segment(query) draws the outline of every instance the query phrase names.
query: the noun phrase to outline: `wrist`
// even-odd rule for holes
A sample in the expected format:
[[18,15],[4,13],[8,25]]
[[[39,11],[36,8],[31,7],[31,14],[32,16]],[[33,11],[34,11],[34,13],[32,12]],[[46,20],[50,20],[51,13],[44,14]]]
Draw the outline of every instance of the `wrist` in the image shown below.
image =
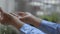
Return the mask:
[[22,22],[18,21],[11,24],[19,30],[24,24],[23,22]]
[[32,20],[31,24],[36,27],[39,27],[42,20],[43,19],[38,18],[34,16],[33,16],[31,20]]

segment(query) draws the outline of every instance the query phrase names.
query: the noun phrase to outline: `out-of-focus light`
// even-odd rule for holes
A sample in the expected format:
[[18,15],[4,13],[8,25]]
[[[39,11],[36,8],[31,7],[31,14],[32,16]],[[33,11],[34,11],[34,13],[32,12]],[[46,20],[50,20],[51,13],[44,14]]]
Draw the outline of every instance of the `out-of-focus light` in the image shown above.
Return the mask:
[[41,15],[40,16],[44,15],[44,12],[40,11],[37,11],[37,15]]
[[60,2],[60,0],[42,0],[42,2],[52,4],[59,4]]
[[29,5],[35,6],[39,6],[43,5],[43,3],[37,2],[30,2]]

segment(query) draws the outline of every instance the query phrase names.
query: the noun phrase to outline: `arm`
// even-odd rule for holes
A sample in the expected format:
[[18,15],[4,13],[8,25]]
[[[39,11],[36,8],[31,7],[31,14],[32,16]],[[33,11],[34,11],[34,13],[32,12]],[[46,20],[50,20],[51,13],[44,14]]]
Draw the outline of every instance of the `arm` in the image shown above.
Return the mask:
[[[55,32],[56,34],[58,30],[60,33],[60,28],[58,24],[51,22],[40,19],[32,15],[29,15],[30,13],[27,14],[23,12],[18,14],[21,16],[23,16],[24,17],[20,18],[20,20],[26,23],[31,24],[36,27],[40,27],[44,28],[45,31],[52,33]],[[21,14],[22,14],[23,15],[21,15]]]
[[59,34],[60,32],[60,24],[58,24],[51,22],[44,20],[42,20],[40,24],[40,28],[44,31],[51,34]]
[[35,27],[39,27],[41,25],[46,25],[53,28],[58,25],[58,24],[51,22],[44,20],[41,19],[36,17],[29,13],[21,12],[17,14],[19,15],[23,18],[20,18],[20,20],[26,23],[34,25]]
[[23,27],[19,29],[26,34],[47,34],[42,31],[38,29],[27,24],[25,24],[22,26]]

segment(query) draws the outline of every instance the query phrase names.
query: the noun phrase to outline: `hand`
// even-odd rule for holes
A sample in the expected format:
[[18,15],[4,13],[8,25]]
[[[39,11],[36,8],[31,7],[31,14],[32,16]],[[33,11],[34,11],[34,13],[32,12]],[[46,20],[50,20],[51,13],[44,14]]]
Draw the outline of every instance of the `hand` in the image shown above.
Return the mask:
[[2,24],[9,24],[15,21],[14,20],[13,18],[12,20],[13,16],[12,15],[5,12],[1,10],[1,15],[3,19],[1,20]]
[[[26,12],[19,12],[18,15],[21,16],[20,20],[26,23],[36,26],[36,27],[40,25],[40,21],[42,21],[40,19],[34,16],[30,13]],[[18,18],[19,18],[19,17],[18,16]]]
[[34,17],[32,14],[25,12],[20,12],[16,14],[20,15],[17,17],[22,21],[27,23],[32,22],[33,22],[32,19],[34,19],[35,15]]
[[16,17],[8,13],[1,10],[1,15],[2,13],[3,19],[1,21],[2,24],[12,25],[16,27],[18,29],[25,23],[22,22]]
[[2,15],[2,9],[0,7],[0,23],[3,18]]

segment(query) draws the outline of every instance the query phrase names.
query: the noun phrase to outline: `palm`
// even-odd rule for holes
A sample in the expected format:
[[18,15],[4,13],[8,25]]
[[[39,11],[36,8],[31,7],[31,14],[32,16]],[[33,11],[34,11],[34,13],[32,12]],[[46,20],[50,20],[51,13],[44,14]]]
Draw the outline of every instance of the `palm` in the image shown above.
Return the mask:
[[19,19],[24,22],[27,22],[28,23],[33,21],[32,16],[33,18],[33,15],[29,13],[25,12],[27,13],[21,12],[17,14],[22,17]]
[[7,23],[11,22],[12,19],[10,18],[12,17],[7,14],[3,14],[3,18],[2,23]]
[[1,10],[1,7],[0,9],[1,15],[3,19],[1,21],[2,24],[4,24],[8,23],[12,21],[12,19],[11,15],[10,15],[7,13]]

